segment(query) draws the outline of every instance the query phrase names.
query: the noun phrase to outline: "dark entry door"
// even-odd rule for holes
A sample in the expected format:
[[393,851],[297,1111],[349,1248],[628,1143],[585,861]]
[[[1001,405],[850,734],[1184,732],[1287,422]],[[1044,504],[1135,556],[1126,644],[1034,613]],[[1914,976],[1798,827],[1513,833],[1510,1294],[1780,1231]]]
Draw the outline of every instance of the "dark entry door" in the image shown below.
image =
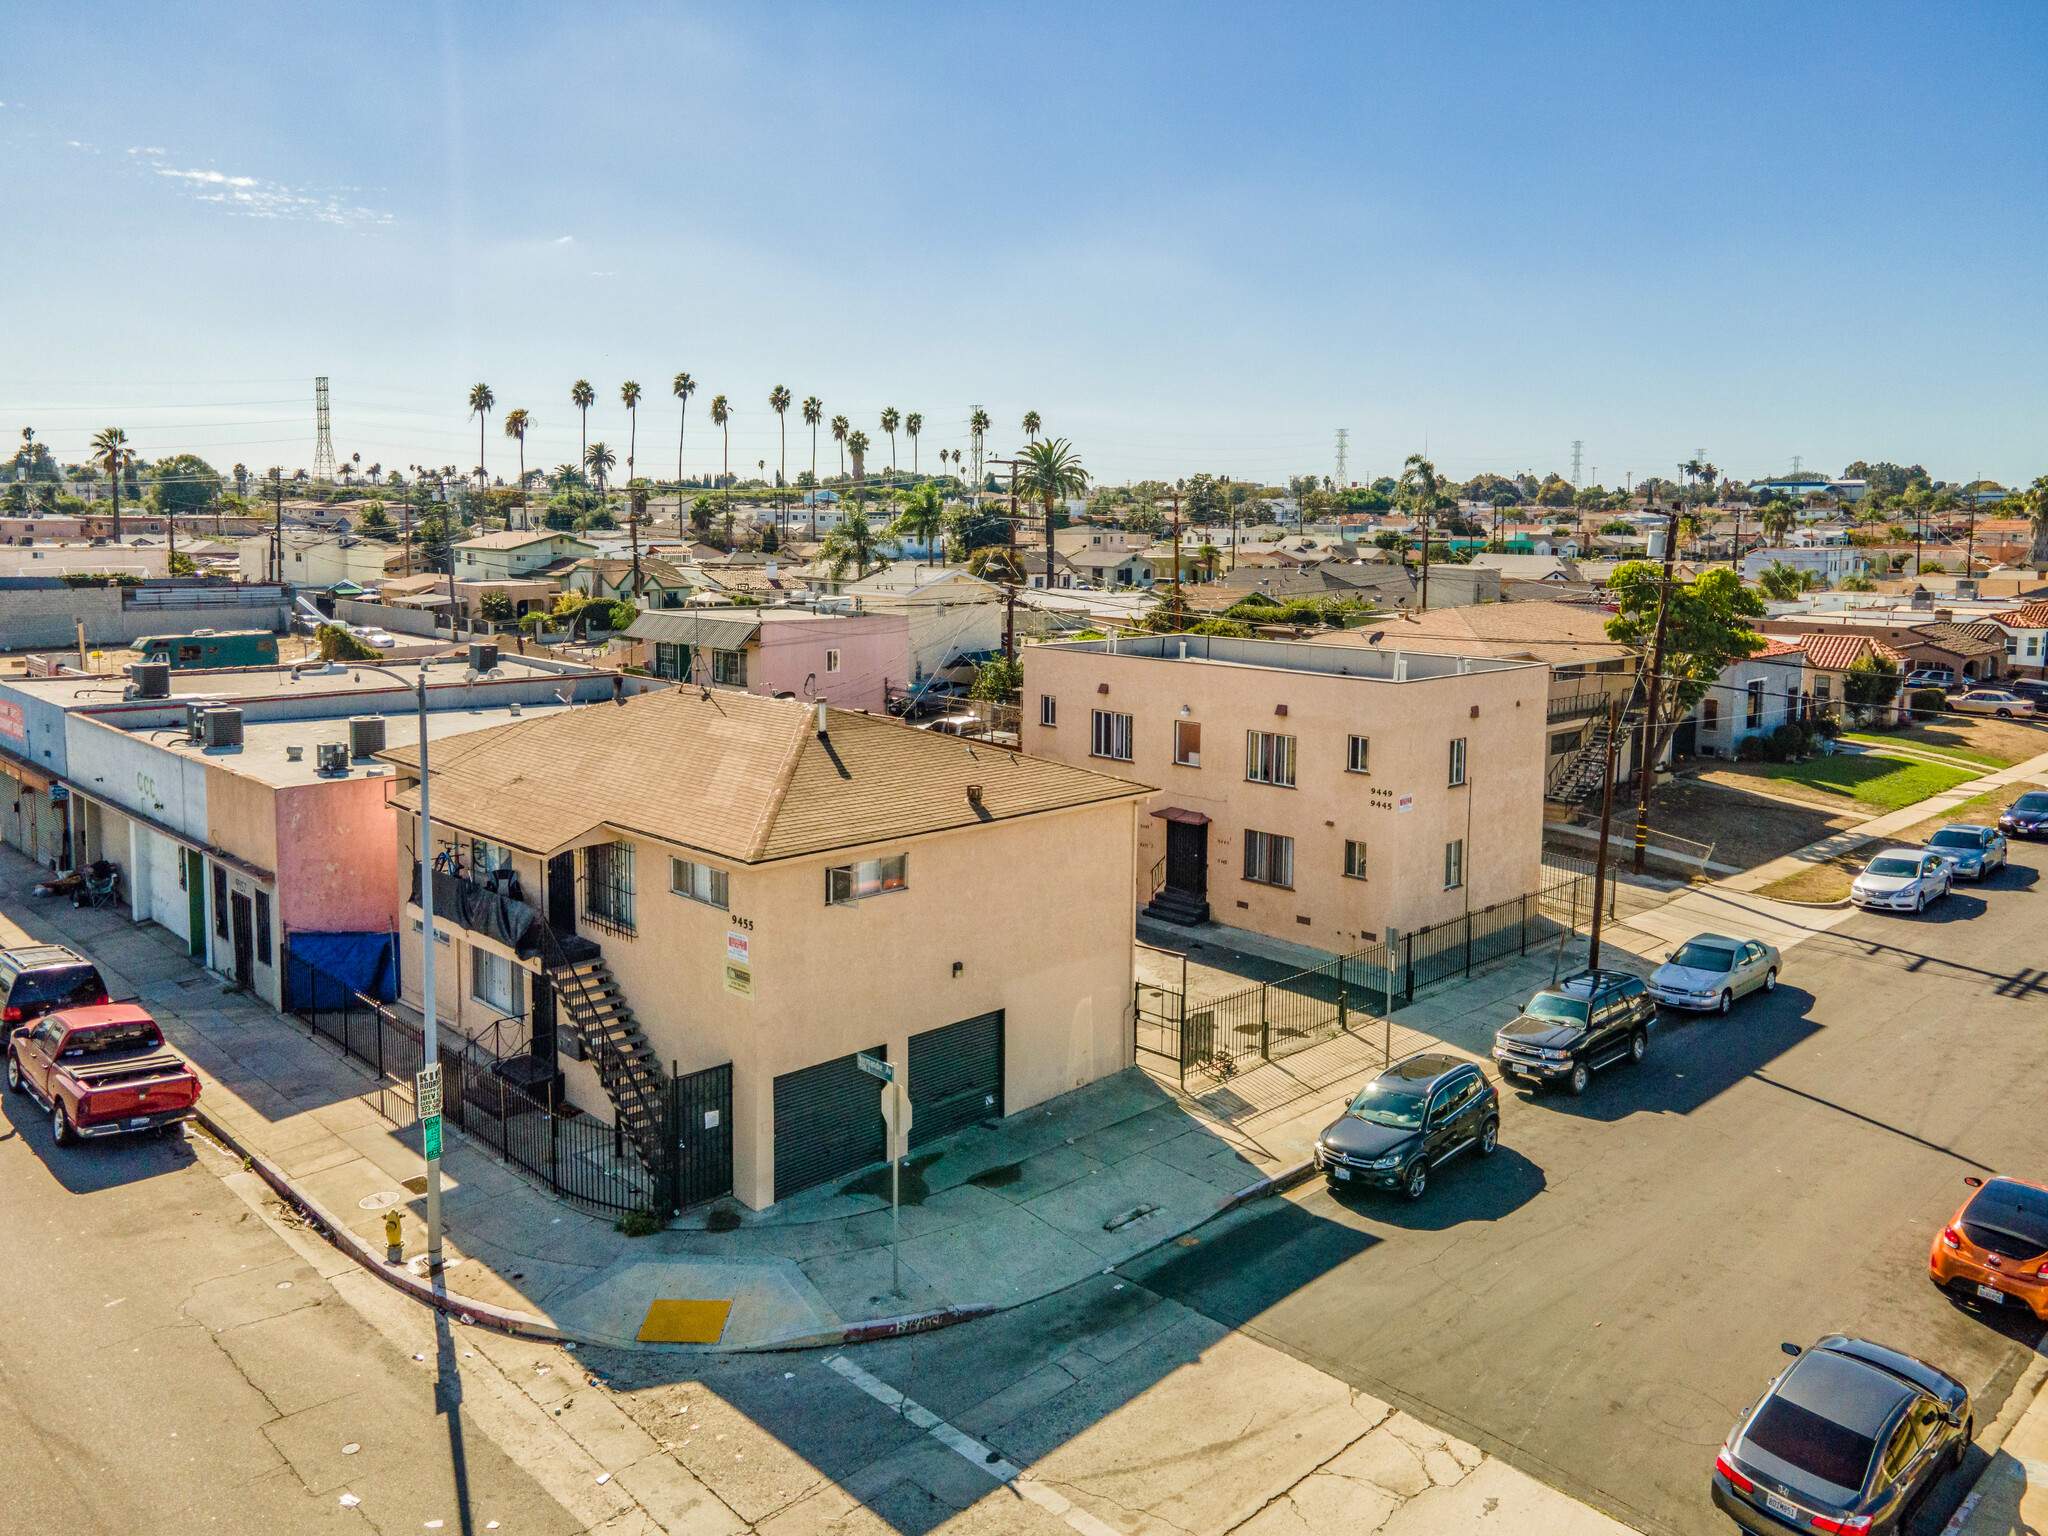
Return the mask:
[[559,933],[572,934],[576,931],[575,894],[575,854],[573,850],[550,858],[547,868],[547,913],[549,924]]
[[254,946],[252,902],[248,896],[237,893],[231,897],[231,921],[236,985],[245,988],[253,987],[253,964]]
[[1167,821],[1167,861],[1166,882],[1169,886],[1198,895],[1206,896],[1206,848],[1207,826]]
[[677,1206],[683,1209],[730,1194],[732,1187],[732,1064],[726,1064],[676,1078],[671,1099],[678,1117],[674,1138],[678,1156]]
[[911,1145],[920,1145],[981,1122],[1003,1116],[1003,1012],[997,1011],[910,1037],[909,1046],[910,1090],[913,1112]]
[[[775,1197],[776,1201],[887,1158],[886,1135],[880,1107],[880,1081],[859,1071],[853,1054],[780,1076],[774,1080],[775,1162]],[[885,1058],[885,1048],[877,1045],[866,1053]]]

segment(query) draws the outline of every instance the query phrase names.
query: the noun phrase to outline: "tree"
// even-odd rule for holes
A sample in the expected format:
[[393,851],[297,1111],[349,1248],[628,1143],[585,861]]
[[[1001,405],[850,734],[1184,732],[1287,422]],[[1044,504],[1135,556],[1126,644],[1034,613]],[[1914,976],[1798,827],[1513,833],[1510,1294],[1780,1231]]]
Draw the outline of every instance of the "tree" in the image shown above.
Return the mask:
[[1618,520],[1603,524],[1599,529],[1599,534],[1609,536],[1628,536],[1637,532],[1631,524]]
[[1775,561],[1756,578],[1758,586],[1765,596],[1775,600],[1786,601],[1793,600],[1823,583],[1817,575],[1785,564],[1781,561]]
[[151,473],[151,499],[156,509],[168,515],[191,515],[205,511],[214,504],[220,494],[221,478],[206,461],[192,454],[180,454],[158,461]]
[[571,394],[572,404],[578,408],[582,415],[581,444],[579,450],[579,459],[588,446],[587,429],[587,412],[595,400],[595,392],[588,381],[579,379],[572,385]]
[[169,554],[168,565],[168,574],[173,577],[191,577],[197,574],[196,563],[190,555],[180,551],[174,551]]
[[607,475],[617,462],[615,453],[603,442],[599,441],[588,446],[585,451],[584,466],[596,484],[598,505],[603,507]]
[[1851,664],[1844,681],[1844,701],[1860,710],[1878,709],[1891,704],[1898,691],[1901,680],[1898,665],[1888,657],[1867,653]]
[[969,573],[985,580],[1022,586],[1024,579],[1022,563],[1014,549],[1004,544],[990,544],[973,549],[966,558]]
[[115,543],[121,542],[120,495],[122,474],[133,465],[134,455],[123,430],[116,427],[109,427],[96,434],[92,440],[92,450],[113,486],[112,536]]
[[994,702],[1015,702],[1020,692],[1023,680],[1023,668],[1021,660],[1003,655],[996,655],[983,662],[969,691],[969,698]]
[[921,433],[923,421],[921,414],[914,412],[907,415],[904,420],[904,429],[913,446],[913,475],[920,473],[918,459],[918,440]]
[[[803,421],[811,428],[813,437],[811,472],[814,487],[816,482],[817,430],[823,418],[823,406],[820,398],[813,395],[805,399],[801,408]],[[815,535],[815,512],[813,518]]]
[[711,418],[714,424],[720,426],[723,436],[721,487],[729,490],[731,483],[729,464],[729,434],[730,408],[726,397],[721,394],[714,397],[710,409]]
[[901,421],[900,413],[892,406],[884,409],[880,417],[880,428],[891,438],[890,472],[895,470],[896,433]]
[[710,496],[701,496],[694,499],[688,514],[690,524],[700,537],[709,534],[718,511],[717,500]]
[[477,417],[479,425],[479,460],[477,468],[480,490],[486,482],[485,459],[485,427],[488,413],[495,403],[493,392],[487,384],[479,382],[472,387],[468,397],[469,411]]
[[[978,407],[971,413],[969,421],[977,479],[980,475],[986,435],[991,425],[991,418],[985,409]],[[977,486],[976,498],[978,502],[980,492]]]
[[1125,528],[1130,531],[1156,534],[1164,530],[1165,520],[1156,505],[1148,504],[1133,505],[1124,515],[1122,520]]
[[513,600],[502,588],[489,588],[479,596],[478,609],[481,618],[494,624],[511,623],[515,617]]
[[1085,495],[1090,477],[1065,438],[1031,441],[1022,453],[1016,485],[1019,492],[1041,501],[1046,516],[1049,548],[1056,504],[1065,498]]
[[840,476],[843,480],[845,474],[845,446],[851,429],[849,419],[843,415],[835,415],[831,422],[831,434],[840,446]]
[[1852,573],[1841,578],[1836,584],[1836,590],[1846,592],[1875,592],[1875,584],[1868,576],[1861,573]]
[[687,404],[689,396],[699,387],[688,372],[677,372],[672,383],[672,392],[681,404],[679,423],[677,481],[679,486],[683,479],[683,458],[687,419]]
[[1007,547],[1011,541],[1011,525],[1006,514],[999,510],[986,510],[974,502],[957,507],[949,516],[952,558],[969,561],[976,552],[992,547]]
[[1552,507],[1568,507],[1574,504],[1576,492],[1569,482],[1553,473],[1540,485],[1535,498],[1537,504]]
[[1040,414],[1034,410],[1025,412],[1022,422],[1022,427],[1026,434],[1028,439],[1035,440],[1042,426]]
[[863,509],[857,507],[845,514],[834,528],[828,532],[819,550],[819,555],[829,569],[834,580],[841,579],[847,564],[856,566],[856,579],[865,575],[868,566],[874,559],[874,532]]
[[2029,559],[2038,572],[2048,568],[2048,475],[2035,479],[2029,489],[2018,498],[2031,525],[2032,543]]
[[1396,500],[1410,508],[1418,523],[1422,554],[1421,606],[1426,612],[1428,605],[1428,574],[1430,558],[1431,516],[1444,497],[1443,484],[1434,465],[1426,456],[1419,454],[1410,454],[1404,462],[1403,473],[1395,488]]
[[1790,504],[1783,501],[1773,501],[1766,504],[1758,516],[1759,524],[1766,536],[1780,544],[1796,524],[1797,516]]
[[[1765,614],[1762,598],[1744,586],[1735,570],[1719,566],[1670,589],[1664,629],[1659,719],[1650,722],[1650,749],[1644,761],[1657,763],[1679,723],[1690,715],[1728,667],[1764,648],[1767,642],[1744,621]],[[1607,582],[1619,610],[1604,626],[1609,639],[1647,654],[1656,629],[1664,576],[1661,565],[1643,560],[1620,564]]]
[[[523,515],[526,508],[527,486],[527,474],[524,464],[524,440],[531,426],[530,412],[523,408],[516,408],[505,415],[503,426],[505,434],[518,442],[520,501]],[[522,520],[530,525],[530,519],[523,516]]]
[[382,542],[390,542],[396,536],[396,531],[383,503],[378,500],[372,500],[367,504],[356,529],[358,535]]
[[642,393],[641,386],[635,381],[629,380],[621,385],[621,401],[629,409],[629,451],[627,461],[629,482],[634,476],[634,466],[637,443],[637,405]]
[[914,539],[929,548],[938,541],[946,526],[947,516],[943,498],[936,485],[925,483],[917,486],[908,493],[891,529],[892,533]]
[[864,432],[856,429],[846,439],[846,452],[851,455],[853,466],[854,497],[857,503],[863,501],[865,496],[864,477],[864,460],[870,446],[869,440]]

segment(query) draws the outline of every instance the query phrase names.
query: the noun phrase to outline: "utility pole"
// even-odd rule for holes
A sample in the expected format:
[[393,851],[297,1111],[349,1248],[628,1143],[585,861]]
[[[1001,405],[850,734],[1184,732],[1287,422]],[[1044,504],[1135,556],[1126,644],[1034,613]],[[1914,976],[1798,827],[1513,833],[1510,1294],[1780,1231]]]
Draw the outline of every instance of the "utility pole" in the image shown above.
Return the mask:
[[1427,613],[1428,609],[1429,555],[1430,530],[1427,512],[1418,508],[1418,517],[1421,523],[1422,559],[1421,612]]
[[629,490],[629,511],[628,522],[632,553],[633,595],[635,604],[639,602],[642,592],[642,577],[638,539],[638,530],[642,508],[644,504],[644,490]]
[[1973,579],[1974,519],[1977,502],[1977,493],[1975,487],[1982,484],[1981,471],[1966,492],[1968,498],[1965,569],[1963,574],[1966,579]]
[[1234,571],[1238,540],[1238,524],[1236,504],[1230,493],[1230,478],[1227,474],[1222,477],[1224,493],[1229,510],[1230,522],[1230,569]]
[[1634,847],[1634,872],[1644,874],[1646,864],[1650,794],[1654,776],[1654,762],[1664,660],[1663,647],[1673,582],[1678,513],[1675,507],[1667,513],[1667,529],[1657,617],[1651,656],[1647,711],[1642,734],[1639,798]]
[[274,581],[282,585],[284,578],[282,555],[282,467],[273,467],[270,472],[274,494],[274,523],[272,541],[272,560],[275,571]]
[[1600,955],[1602,917],[1610,835],[1616,746],[1620,721],[1620,701],[1612,701],[1609,710],[1609,728],[1604,757],[1601,827],[1597,850],[1588,971],[1597,971]]
[[[416,685],[420,752],[420,815],[422,946],[423,1081],[431,1075],[436,1098],[431,1116],[421,1114],[423,1149],[427,1166],[428,1269],[431,1274],[442,1267],[440,1152],[441,1148],[440,1075],[435,984],[435,925],[433,891],[434,858],[429,804],[428,733],[426,695],[427,664],[422,661]],[[418,1102],[416,1087],[416,1108],[427,1108]]]
[[1180,494],[1177,489],[1172,496],[1173,521],[1172,526],[1173,552],[1173,623],[1175,631],[1179,631],[1185,627],[1181,588],[1181,549]]

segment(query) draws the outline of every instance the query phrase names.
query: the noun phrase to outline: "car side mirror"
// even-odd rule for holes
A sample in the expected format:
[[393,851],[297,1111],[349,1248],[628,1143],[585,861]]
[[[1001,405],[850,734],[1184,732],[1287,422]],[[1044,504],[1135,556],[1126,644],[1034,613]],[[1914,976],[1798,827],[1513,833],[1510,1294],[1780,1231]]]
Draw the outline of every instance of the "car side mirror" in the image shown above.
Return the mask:
[[1965,1176],[1963,1181],[1968,1187],[1977,1188],[1981,1188],[1984,1182],[1982,1178],[1977,1176]]
[[1789,1356],[1797,1356],[1801,1354],[1801,1347],[1788,1341],[1781,1344],[1781,1350]]

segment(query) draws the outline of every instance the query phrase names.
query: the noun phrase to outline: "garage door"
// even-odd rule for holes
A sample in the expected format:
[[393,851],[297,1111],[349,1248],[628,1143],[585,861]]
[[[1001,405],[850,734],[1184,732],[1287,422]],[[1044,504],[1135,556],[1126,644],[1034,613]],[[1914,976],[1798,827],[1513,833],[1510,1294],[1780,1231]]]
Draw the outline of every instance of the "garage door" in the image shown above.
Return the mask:
[[[779,1200],[887,1158],[885,1131],[880,1112],[880,1081],[859,1071],[855,1055],[849,1055],[774,1079],[775,1159],[775,1199]],[[885,1046],[871,1047],[865,1054],[885,1058]]]
[[1003,1113],[1003,1012],[997,1011],[914,1036],[909,1041],[910,1087],[913,1110],[912,1145],[925,1143]]

